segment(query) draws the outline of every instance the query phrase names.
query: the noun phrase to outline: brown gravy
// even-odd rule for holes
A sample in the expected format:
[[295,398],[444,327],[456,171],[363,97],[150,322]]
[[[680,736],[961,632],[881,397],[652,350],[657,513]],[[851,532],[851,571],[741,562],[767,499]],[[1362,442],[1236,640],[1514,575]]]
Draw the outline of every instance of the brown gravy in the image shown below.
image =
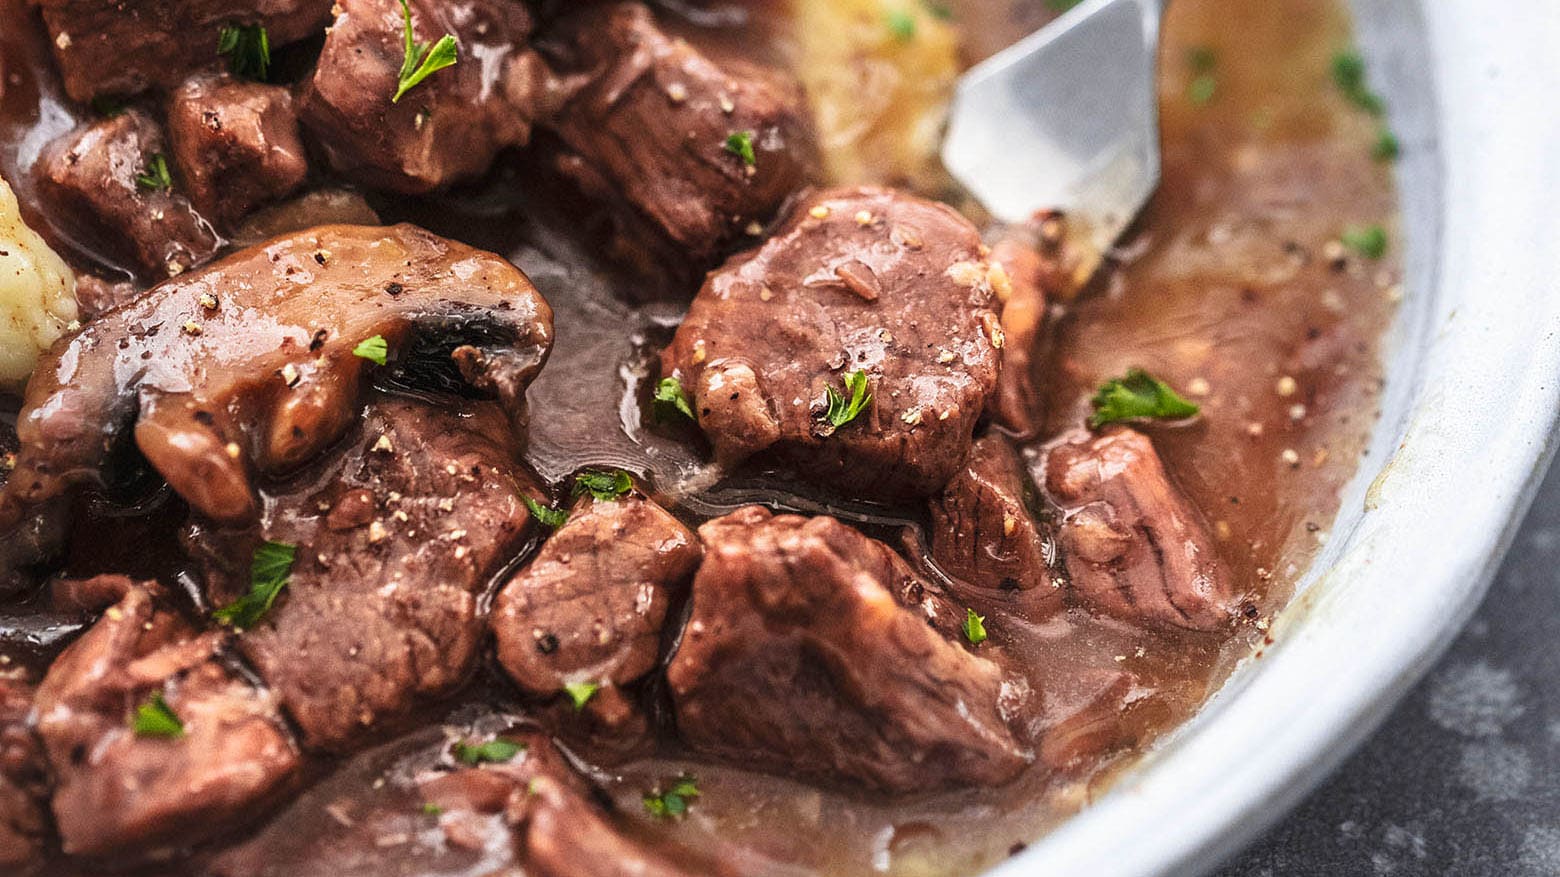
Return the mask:
[[[1035,672],[1048,723],[1075,711],[1102,673],[1129,668],[1154,695],[1138,716],[1140,749],[1190,716],[1239,660],[1262,648],[1266,618],[1283,605],[1326,532],[1372,428],[1382,378],[1376,340],[1390,317],[1400,275],[1396,259],[1332,265],[1328,246],[1348,224],[1379,222],[1392,231],[1395,206],[1389,166],[1371,160],[1374,123],[1348,105],[1329,82],[1329,58],[1350,41],[1346,14],[1331,0],[1177,0],[1167,18],[1162,67],[1164,184],[1145,215],[1091,289],[1062,315],[1045,377],[1050,433],[1077,426],[1098,383],[1134,365],[1147,368],[1195,398],[1205,415],[1190,427],[1150,428],[1168,470],[1214,525],[1224,562],[1261,597],[1257,629],[1225,642],[1161,637],[1077,610],[1036,625],[976,606]],[[522,155],[508,158],[483,182],[434,199],[377,202],[385,221],[410,220],[445,235],[504,254],[525,270],[556,310],[557,346],[532,391],[528,463],[553,482],[584,466],[618,466],[647,475],[665,504],[693,522],[755,500],[809,512],[830,511],[885,535],[921,516],[801,495],[754,472],[716,483],[696,436],[647,428],[639,414],[654,356],[676,326],[683,306],[675,301],[640,304],[630,281],[596,259],[567,198],[531,182]],[[668,740],[659,757],[592,774],[617,802],[628,831],[752,874],[971,873],[1018,850],[1103,790],[1128,754],[1067,776],[1036,769],[1001,790],[969,790],[885,803],[732,768],[691,762]],[[0,0],[0,173],[14,185],[28,215],[82,268],[105,271],[89,243],[38,214],[26,171],[42,146],[78,118],[60,95],[30,10],[19,0]],[[318,771],[332,775],[261,826],[232,839],[285,873],[302,873],[301,852],[348,841],[333,808],[411,808],[393,778],[431,744],[426,730]],[[126,569],[174,580],[180,574],[166,523],[183,517],[165,506],[149,520],[105,521],[103,543],[75,552],[71,570]],[[975,61],[1048,16],[1040,0],[961,0],[951,6],[970,31],[965,52]],[[10,660],[37,662],[70,625],[24,606],[0,607],[0,649]],[[523,713],[500,678],[483,673],[450,703],[425,711],[423,720],[461,722],[496,710]],[[640,796],[685,768],[698,774],[702,795],[686,820],[671,825],[644,818]],[[1217,93],[1206,106],[1188,101],[1189,52],[1198,46],[1216,52]],[[403,865],[420,873],[484,873],[481,861],[425,860],[409,852]],[[206,873],[204,851],[184,865],[157,865],[158,874]],[[751,38],[740,30],[706,36],[720,41]],[[76,865],[58,862],[50,873],[73,873]]]

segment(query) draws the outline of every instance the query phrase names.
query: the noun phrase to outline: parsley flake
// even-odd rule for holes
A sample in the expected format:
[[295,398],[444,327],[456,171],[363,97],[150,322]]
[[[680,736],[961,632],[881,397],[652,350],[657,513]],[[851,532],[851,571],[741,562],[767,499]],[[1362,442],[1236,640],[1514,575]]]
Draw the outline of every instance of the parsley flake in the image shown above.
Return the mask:
[[966,608],[966,617],[962,626],[963,633],[967,641],[973,645],[978,645],[987,640],[988,636],[984,623],[985,617],[977,614],[972,608]]
[[901,9],[889,11],[885,17],[885,24],[892,37],[900,43],[908,43],[915,39],[917,28],[916,18],[909,12]]
[[296,555],[296,546],[280,542],[266,541],[256,548],[251,564],[251,586],[249,591],[227,606],[215,610],[213,614],[216,619],[238,629],[251,629],[271,607],[279,593],[287,584]]
[[539,523],[550,528],[555,529],[563,525],[568,520],[568,509],[543,506],[540,502],[528,496],[522,496],[523,501],[531,514]]
[[740,158],[744,165],[751,168],[756,166],[757,160],[754,145],[754,134],[750,131],[737,131],[728,135],[724,142],[724,150]]
[[1346,247],[1362,257],[1373,260],[1381,259],[1388,249],[1389,241],[1385,229],[1378,224],[1368,226],[1352,226],[1344,230],[1340,236],[1340,240]]
[[700,796],[695,777],[685,772],[677,778],[668,790],[663,792],[656,790],[644,796],[643,801],[646,811],[652,816],[662,819],[682,818],[686,813],[691,800]]
[[353,350],[353,355],[370,361],[381,366],[386,365],[388,354],[388,345],[386,339],[381,335],[374,335],[358,343]]
[[1083,1],[1081,0],[1046,0],[1046,6],[1053,12],[1058,13],[1062,13],[1070,10]]
[[219,30],[218,55],[227,57],[229,69],[234,75],[263,82],[267,80],[271,61],[268,32],[263,25],[225,25]]
[[592,682],[569,682],[565,684],[564,689],[572,701],[576,711],[581,711],[589,700],[600,690],[600,684]]
[[633,489],[633,479],[626,471],[618,470],[591,470],[583,472],[576,476],[573,492],[576,497],[589,492],[597,501],[614,501]]
[[392,98],[392,103],[397,103],[406,92],[418,85],[434,73],[456,64],[458,45],[454,35],[445,34],[430,47],[415,40],[411,11],[407,0],[400,0],[403,12],[404,30],[404,60],[398,75],[398,87]]
[[184,732],[183,723],[167,704],[161,691],[157,691],[136,708],[131,725],[134,735],[140,737],[175,739],[181,737]]
[[847,395],[841,393],[831,386],[826,387],[827,408],[823,415],[830,427],[830,432],[851,422],[872,402],[873,396],[868,390],[868,377],[864,370],[856,370],[845,376],[844,383]]
[[525,745],[502,739],[495,739],[481,744],[469,744],[462,741],[455,744],[453,750],[454,757],[463,764],[474,766],[484,763],[507,763],[526,749]]
[[1210,103],[1217,93],[1218,83],[1215,73],[1217,65],[1217,56],[1213,49],[1206,46],[1200,46],[1189,49],[1186,55],[1187,64],[1193,75],[1187,86],[1187,100],[1195,106],[1204,106]]
[[1199,412],[1199,407],[1180,396],[1168,385],[1140,369],[1129,369],[1124,377],[1108,381],[1102,385],[1092,400],[1095,411],[1089,421],[1090,428],[1098,428],[1106,424],[1143,418],[1176,420],[1191,417]]
[[929,14],[940,20],[948,21],[954,19],[954,14],[953,10],[949,4],[940,0],[923,0],[922,4]]
[[440,816],[444,812],[444,808],[432,802],[426,802],[421,805],[420,809],[421,813],[431,816]]
[[677,377],[667,377],[660,380],[656,387],[654,397],[654,408],[657,418],[664,421],[674,419],[674,416],[679,414],[690,419],[695,418],[690,398]]
[[1399,157],[1400,151],[1400,143],[1395,134],[1389,129],[1384,127],[1378,132],[1378,136],[1372,147],[1371,154],[1374,159],[1381,162],[1387,162],[1392,161]]
[[172,180],[165,156],[161,153],[152,153],[146,157],[144,171],[134,178],[139,187],[154,191],[163,191],[171,189]]
[[1364,59],[1357,51],[1348,50],[1337,53],[1332,60],[1332,76],[1335,84],[1347,99],[1361,109],[1373,116],[1383,115],[1385,111],[1385,102],[1366,85],[1366,67]]

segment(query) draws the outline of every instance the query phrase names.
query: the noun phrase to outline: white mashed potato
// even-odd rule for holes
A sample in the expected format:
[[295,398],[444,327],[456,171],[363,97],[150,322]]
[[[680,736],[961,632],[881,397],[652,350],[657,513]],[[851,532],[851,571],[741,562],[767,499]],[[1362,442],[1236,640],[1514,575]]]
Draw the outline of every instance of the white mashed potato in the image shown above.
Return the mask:
[[0,390],[20,390],[31,373],[41,352],[72,327],[78,315],[75,297],[75,279],[69,267],[21,218],[16,197],[6,182],[0,178]]

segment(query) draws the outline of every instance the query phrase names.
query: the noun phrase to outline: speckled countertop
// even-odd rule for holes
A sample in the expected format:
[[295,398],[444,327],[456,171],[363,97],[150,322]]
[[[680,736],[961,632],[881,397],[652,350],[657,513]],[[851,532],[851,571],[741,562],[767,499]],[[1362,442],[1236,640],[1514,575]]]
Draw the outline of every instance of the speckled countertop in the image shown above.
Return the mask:
[[1560,874],[1560,466],[1550,472],[1479,613],[1441,661],[1361,750],[1291,815],[1223,869],[1216,877],[1351,877],[1355,875],[1452,875],[1463,877],[1553,877]]

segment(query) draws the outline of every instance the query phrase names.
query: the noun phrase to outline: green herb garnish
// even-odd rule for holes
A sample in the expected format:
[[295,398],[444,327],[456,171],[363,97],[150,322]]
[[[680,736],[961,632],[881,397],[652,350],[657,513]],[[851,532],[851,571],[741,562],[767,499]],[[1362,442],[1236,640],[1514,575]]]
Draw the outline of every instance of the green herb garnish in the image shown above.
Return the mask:
[[654,395],[654,407],[658,420],[672,420],[674,415],[679,414],[690,419],[695,418],[690,399],[677,377],[665,377],[658,382]]
[[600,689],[600,684],[592,682],[569,682],[565,684],[564,689],[572,701],[576,711],[581,711],[586,704]]
[[439,816],[444,812],[444,808],[431,802],[426,802],[421,805],[420,809],[421,813],[431,816]]
[[1108,381],[1102,385],[1092,400],[1095,411],[1089,421],[1090,428],[1098,428],[1106,424],[1143,418],[1166,419],[1181,419],[1197,415],[1199,407],[1180,396],[1171,387],[1140,369],[1129,369],[1124,377]]
[[470,744],[463,742],[457,742],[452,750],[455,758],[462,763],[473,766],[484,763],[506,763],[526,749],[525,745],[502,739],[495,739],[481,744]]
[[576,497],[588,493],[599,501],[614,501],[633,489],[633,479],[629,473],[620,470],[592,470],[583,472],[576,476],[573,492]]
[[263,82],[267,80],[271,59],[268,32],[263,25],[226,25],[219,30],[218,55],[227,57],[229,69],[234,75]]
[[145,171],[135,177],[136,184],[142,188],[155,191],[171,189],[172,183],[171,176],[165,156],[160,153],[152,153],[145,158]]
[[521,496],[531,515],[540,523],[550,528],[555,529],[561,526],[568,520],[569,514],[567,509],[559,508],[555,509],[543,505],[529,496]]
[[1374,116],[1381,116],[1385,111],[1385,103],[1380,97],[1370,90],[1366,84],[1366,67],[1364,59],[1356,50],[1346,50],[1336,54],[1332,61],[1332,74],[1334,82],[1345,97],[1361,109]]
[[1194,106],[1204,106],[1211,102],[1217,91],[1218,84],[1215,74],[1217,63],[1217,56],[1213,49],[1204,45],[1189,49],[1186,54],[1187,64],[1194,77],[1189,81],[1187,89],[1187,98]]
[[161,691],[153,693],[148,699],[136,708],[131,725],[133,733],[139,737],[174,739],[181,737],[184,732],[183,723],[167,704]]
[[1081,3],[1083,0],[1046,0],[1046,5],[1052,12],[1061,13],[1068,11]]
[[398,103],[402,96],[434,73],[454,65],[457,61],[458,43],[453,35],[445,34],[430,47],[415,40],[411,11],[407,0],[400,0],[403,12],[404,30],[404,60],[398,75],[398,87],[392,98],[392,103]]
[[749,131],[738,131],[730,133],[724,142],[725,151],[739,157],[746,167],[755,167],[757,161],[754,146],[754,134]]
[[681,818],[686,814],[690,800],[700,796],[700,792],[692,775],[685,773],[677,778],[669,789],[664,792],[653,791],[642,798],[646,811],[652,816],[663,819]]
[[1373,260],[1382,258],[1388,249],[1389,241],[1385,229],[1379,225],[1352,226],[1344,230],[1340,236],[1340,240],[1346,247],[1362,257]]
[[987,640],[988,636],[984,623],[986,617],[976,614],[972,608],[967,608],[966,615],[962,628],[966,640],[973,645],[978,645]]
[[902,9],[889,11],[885,17],[885,24],[889,32],[895,40],[901,43],[908,43],[916,37],[917,25],[914,15]]
[[940,0],[923,0],[922,4],[929,14],[940,20],[948,21],[954,19],[954,14],[953,10],[949,4]]
[[388,347],[386,339],[381,335],[374,335],[358,343],[352,351],[355,356],[371,361],[383,367],[387,363]]
[[841,393],[831,386],[826,387],[827,408],[823,417],[834,431],[854,420],[871,402],[874,396],[868,390],[868,378],[865,371],[857,370],[846,375],[844,381],[846,393]]
[[1372,147],[1371,154],[1376,161],[1386,162],[1394,160],[1400,155],[1400,144],[1398,138],[1390,129],[1383,128],[1378,132],[1378,136]]
[[243,630],[251,629],[271,607],[281,590],[287,584],[296,555],[296,546],[279,542],[265,541],[256,549],[251,562],[251,586],[249,591],[227,606],[215,610],[213,614],[216,619],[233,627]]

